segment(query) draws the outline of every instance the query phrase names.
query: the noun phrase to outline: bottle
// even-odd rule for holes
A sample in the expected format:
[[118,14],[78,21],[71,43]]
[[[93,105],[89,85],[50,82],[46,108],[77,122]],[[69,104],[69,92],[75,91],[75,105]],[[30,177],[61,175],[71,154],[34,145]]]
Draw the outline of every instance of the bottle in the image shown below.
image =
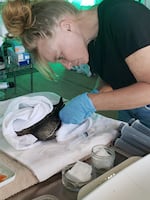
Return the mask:
[[133,122],[132,120],[131,127],[132,127],[139,131],[148,136],[150,136],[150,128],[149,128],[143,124],[138,120],[134,120]]
[[136,148],[140,149],[146,153],[149,153],[150,151],[150,137],[146,135],[132,127],[128,125],[124,125],[123,127],[122,125],[121,132],[121,136],[120,138],[131,145],[135,146]]
[[115,141],[114,146],[120,149],[124,152],[130,155],[131,156],[144,156],[145,154],[145,152],[140,149],[139,149],[135,146],[131,144],[130,144],[122,139],[123,138],[117,138]]
[[15,87],[15,86],[14,82],[0,82],[0,89],[4,89],[11,88]]

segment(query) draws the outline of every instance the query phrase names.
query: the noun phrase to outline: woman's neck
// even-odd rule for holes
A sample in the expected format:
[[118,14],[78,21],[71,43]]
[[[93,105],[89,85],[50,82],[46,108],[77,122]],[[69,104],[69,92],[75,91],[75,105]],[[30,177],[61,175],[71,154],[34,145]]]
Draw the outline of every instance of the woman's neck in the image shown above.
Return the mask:
[[90,10],[81,11],[81,13],[78,18],[78,24],[82,33],[84,38],[85,38],[85,41],[87,44],[92,40],[96,38],[99,30],[99,26],[98,17],[97,7],[94,8]]

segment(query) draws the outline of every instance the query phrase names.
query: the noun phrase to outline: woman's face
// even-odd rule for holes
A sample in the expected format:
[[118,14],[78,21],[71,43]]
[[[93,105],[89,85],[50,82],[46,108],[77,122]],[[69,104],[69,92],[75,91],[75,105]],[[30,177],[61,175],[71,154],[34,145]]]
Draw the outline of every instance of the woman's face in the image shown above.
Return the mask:
[[56,28],[55,33],[52,39],[48,38],[38,40],[38,49],[39,53],[46,61],[53,62],[59,62],[63,64],[65,68],[70,69],[74,66],[79,66],[79,65],[88,63],[89,57],[87,49],[87,45],[82,34],[78,28],[78,27],[73,24],[70,24],[64,21],[60,25],[60,26]]

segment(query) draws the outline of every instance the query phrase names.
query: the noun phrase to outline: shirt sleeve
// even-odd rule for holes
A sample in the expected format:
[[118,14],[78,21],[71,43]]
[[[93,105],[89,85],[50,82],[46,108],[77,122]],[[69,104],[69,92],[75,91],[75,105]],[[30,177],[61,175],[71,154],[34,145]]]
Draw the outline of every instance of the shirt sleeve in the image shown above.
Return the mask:
[[113,10],[111,14],[110,21],[110,28],[114,43],[123,58],[125,58],[133,53],[138,50],[149,45],[150,45],[150,10],[143,5],[138,3],[134,4],[130,3],[123,6],[121,6],[121,8],[118,4]]

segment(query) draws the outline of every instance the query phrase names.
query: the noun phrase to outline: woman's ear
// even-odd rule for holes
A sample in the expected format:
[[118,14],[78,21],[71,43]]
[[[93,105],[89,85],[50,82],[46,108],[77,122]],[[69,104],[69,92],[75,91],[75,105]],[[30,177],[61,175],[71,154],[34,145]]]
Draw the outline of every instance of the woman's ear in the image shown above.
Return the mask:
[[63,30],[67,31],[71,31],[72,27],[71,29],[72,25],[71,20],[65,20],[67,19],[63,20],[60,22],[60,26]]

